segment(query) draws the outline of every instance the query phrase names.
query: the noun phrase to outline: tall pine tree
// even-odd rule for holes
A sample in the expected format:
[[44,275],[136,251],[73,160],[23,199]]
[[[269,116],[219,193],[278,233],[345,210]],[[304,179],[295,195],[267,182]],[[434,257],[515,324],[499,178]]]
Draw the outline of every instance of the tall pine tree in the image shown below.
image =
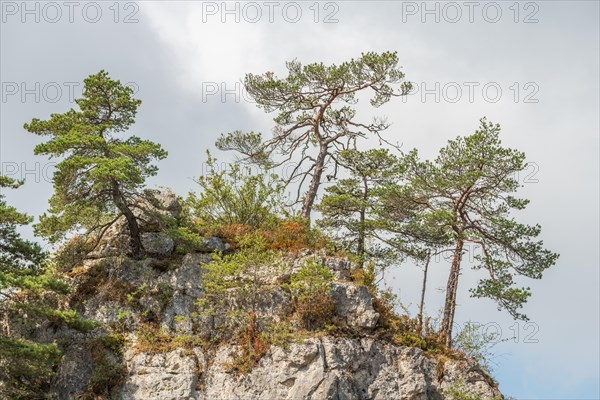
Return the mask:
[[[355,59],[336,65],[325,66],[322,62],[303,65],[295,60],[287,63],[288,75],[282,78],[276,77],[272,72],[256,75],[247,73],[244,83],[246,90],[260,108],[268,112],[276,112],[274,137],[264,140],[259,133],[244,133],[237,131],[221,137],[216,146],[223,150],[233,150],[242,154],[252,161],[276,167],[291,162],[295,164],[285,180],[286,184],[299,182],[297,201],[302,203],[301,217],[309,219],[320,186],[326,176],[325,169],[330,167],[331,175],[335,176],[340,164],[338,160],[339,153],[346,149],[355,149],[357,140],[371,135],[378,136],[390,125],[382,118],[370,122],[359,121],[354,107],[360,94],[371,94],[370,104],[376,108],[387,102],[394,96],[407,95],[411,88],[411,83],[404,80],[404,74],[398,66],[398,55],[394,52],[368,52]],[[307,188],[304,194],[300,194],[303,188]]]
[[101,71],[84,79],[83,97],[75,100],[80,110],[71,109],[63,114],[52,114],[48,120],[33,119],[29,124],[25,124],[25,129],[38,135],[50,137],[48,141],[35,146],[35,154],[63,158],[57,165],[53,180],[55,192],[50,201],[49,215],[43,215],[37,228],[37,232],[53,241],[61,240],[67,233],[85,229],[88,234],[95,234],[97,241],[122,215],[126,219],[131,239],[131,254],[139,259],[145,254],[141,239],[138,218],[133,211],[143,194],[143,187],[146,178],[156,174],[157,168],[151,161],[166,157],[167,153],[159,144],[133,136],[123,137],[122,133],[132,126],[141,101],[133,98],[132,89],[109,77],[107,72]]
[[477,262],[474,269],[486,271],[487,277],[480,280],[478,286],[470,290],[473,297],[489,297],[515,318],[524,319],[528,318],[520,310],[531,294],[529,287],[516,287],[515,276],[523,276],[534,279],[540,279],[544,271],[556,262],[558,255],[544,248],[542,241],[536,239],[542,230],[539,225],[531,226],[517,222],[512,211],[524,210],[530,200],[516,198],[512,195],[521,187],[517,177],[527,166],[524,153],[513,149],[503,147],[499,137],[500,126],[482,119],[480,127],[474,134],[449,141],[434,161],[421,161],[415,149],[403,158],[404,186],[389,187],[389,192],[384,197],[384,212],[380,217],[384,220],[392,220],[396,214],[404,216],[408,210],[417,217],[416,222],[428,231],[438,230],[438,238],[447,238],[452,242],[454,250],[447,286],[441,331],[447,346],[451,346],[451,336],[455,313],[458,286],[465,243],[481,250],[475,257]]

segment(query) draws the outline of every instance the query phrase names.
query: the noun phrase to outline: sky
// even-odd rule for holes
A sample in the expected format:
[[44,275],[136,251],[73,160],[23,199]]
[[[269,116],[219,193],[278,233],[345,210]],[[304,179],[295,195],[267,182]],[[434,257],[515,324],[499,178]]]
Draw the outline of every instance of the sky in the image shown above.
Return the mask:
[[[600,11],[598,1],[468,2],[347,1],[339,2],[233,2],[167,1],[26,2],[1,0],[0,29],[0,155],[2,174],[27,180],[22,189],[2,193],[21,210],[37,216],[47,209],[54,161],[33,155],[33,148],[41,139],[24,131],[23,123],[74,107],[73,99],[81,95],[83,78],[102,69],[133,88],[143,102],[131,133],[161,143],[170,156],[159,163],[160,172],[148,181],[150,186],[169,186],[182,196],[198,189],[193,180],[202,173],[206,149],[224,160],[233,155],[216,151],[213,144],[220,134],[238,129],[268,133],[275,126],[272,117],[253,105],[240,86],[246,72],[285,74],[285,61],[340,63],[368,51],[397,51],[402,69],[417,91],[406,98],[396,98],[374,111],[364,100],[357,106],[359,119],[385,115],[391,124],[385,137],[405,149],[418,148],[423,157],[432,157],[451,138],[472,133],[483,116],[502,125],[502,143],[525,152],[531,167],[518,178],[523,185],[520,195],[531,200],[529,207],[517,215],[521,222],[543,225],[541,237],[548,248],[560,253],[560,260],[538,281],[523,281],[534,293],[525,308],[530,323],[514,321],[490,301],[469,298],[468,290],[478,279],[477,272],[464,269],[459,288],[457,322],[476,321],[497,332],[504,341],[495,347],[494,372],[502,392],[518,399],[600,399],[599,342],[600,289],[599,262],[599,85]],[[389,270],[386,281],[414,313],[420,287],[420,268],[406,263]],[[433,264],[426,304],[427,311],[434,316],[442,303],[449,262],[441,259]],[[360,144],[366,149],[379,146],[372,138]]]

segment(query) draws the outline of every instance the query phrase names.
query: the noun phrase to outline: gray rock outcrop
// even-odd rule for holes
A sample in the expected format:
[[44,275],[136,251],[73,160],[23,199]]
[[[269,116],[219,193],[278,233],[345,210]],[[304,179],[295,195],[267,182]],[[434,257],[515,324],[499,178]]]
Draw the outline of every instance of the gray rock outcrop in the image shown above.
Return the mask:
[[379,314],[373,309],[372,299],[371,295],[366,287],[344,282],[334,282],[332,289],[332,295],[336,308],[336,313],[343,318],[348,326],[371,329],[375,327],[379,318]]
[[175,247],[175,243],[173,239],[163,232],[146,232],[141,235],[142,244],[144,248],[149,255],[161,257],[165,257],[171,255],[173,252]]
[[162,355],[131,354],[126,355],[129,373],[120,393],[122,399],[167,400],[171,399],[224,400],[260,400],[264,399],[307,400],[335,399],[356,400],[436,400],[444,398],[444,390],[452,385],[459,376],[465,379],[468,393],[484,400],[497,398],[501,395],[489,382],[476,363],[466,360],[448,362],[440,366],[439,361],[426,357],[421,349],[391,345],[369,338],[357,339],[325,337],[309,339],[301,344],[291,345],[289,349],[274,347],[260,360],[259,365],[246,375],[237,375],[226,370],[223,366],[230,358],[231,348],[220,349],[211,363],[207,362],[207,357],[199,348],[188,354],[179,349]]
[[219,324],[232,332],[238,327],[217,321],[218,317],[203,315],[198,302],[204,294],[203,279],[214,253],[231,251],[230,245],[216,237],[207,237],[187,254],[179,254],[175,240],[164,232],[163,217],[176,217],[181,210],[176,196],[168,190],[154,191],[154,199],[144,203],[143,243],[149,257],[136,261],[122,255],[125,238],[123,220],[112,229],[106,239],[71,277],[73,306],[85,316],[99,323],[99,327],[86,336],[65,331],[42,333],[66,343],[63,360],[52,390],[51,399],[77,399],[87,390],[90,377],[97,372],[94,355],[87,344],[115,331],[125,338],[122,351],[107,350],[109,359],[124,366],[123,373],[104,398],[128,400],[315,400],[327,399],[348,400],[440,400],[445,398],[444,391],[457,382],[464,382],[465,392],[485,400],[502,398],[495,385],[474,360],[454,359],[443,362],[416,348],[397,345],[377,337],[381,326],[379,313],[374,309],[372,296],[368,289],[351,281],[352,262],[348,258],[332,256],[323,251],[303,250],[283,255],[277,263],[260,267],[250,275],[241,275],[234,278],[246,282],[250,280],[260,287],[251,298],[236,288],[229,289],[221,306],[225,308],[223,315],[247,308],[250,301],[261,323],[289,321],[296,300],[285,286],[308,260],[328,266],[335,278],[330,292],[335,308],[332,319],[345,334],[319,333],[310,338],[291,342],[287,347],[270,346],[263,357],[245,374],[234,372],[229,368],[238,347],[230,342],[201,348],[196,344],[159,350],[139,347],[138,329],[148,323],[157,326],[161,333],[170,337],[198,338],[212,335],[215,326]]

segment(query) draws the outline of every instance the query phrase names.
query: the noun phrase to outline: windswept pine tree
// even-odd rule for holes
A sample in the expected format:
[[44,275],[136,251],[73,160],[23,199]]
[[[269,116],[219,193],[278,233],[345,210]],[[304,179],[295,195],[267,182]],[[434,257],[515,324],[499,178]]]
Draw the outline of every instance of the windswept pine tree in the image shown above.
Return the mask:
[[36,231],[54,242],[63,239],[68,233],[83,230],[89,235],[93,233],[98,242],[106,231],[123,215],[126,219],[131,239],[131,253],[136,259],[144,256],[138,220],[133,210],[143,194],[143,188],[146,178],[156,174],[158,168],[151,163],[155,160],[165,158],[167,154],[159,144],[133,136],[124,137],[122,133],[128,130],[132,125],[141,101],[133,98],[133,90],[110,77],[107,72],[101,71],[84,79],[83,97],[75,100],[80,110],[71,109],[63,114],[52,114],[48,120],[34,119],[24,126],[27,131],[50,139],[35,147],[35,154],[63,158],[57,165],[53,180],[55,192],[50,200],[49,214],[42,215]]
[[556,262],[558,255],[543,247],[543,242],[535,239],[542,232],[539,225],[531,226],[517,222],[512,212],[524,209],[530,201],[512,196],[521,186],[516,178],[527,166],[524,153],[513,149],[503,147],[499,138],[500,126],[482,119],[480,127],[474,134],[449,141],[434,161],[421,161],[415,149],[403,158],[405,186],[391,187],[383,197],[387,212],[380,215],[384,219],[391,219],[396,213],[417,212],[422,225],[429,228],[436,227],[442,239],[446,234],[453,244],[454,252],[449,275],[441,331],[447,346],[451,347],[451,336],[455,313],[457,293],[463,253],[467,242],[481,249],[481,254],[476,255],[477,264],[473,268],[486,272],[487,277],[480,280],[478,286],[470,291],[473,297],[489,297],[497,302],[498,306],[508,311],[514,318],[523,319],[528,317],[519,311],[531,294],[528,287],[516,287],[515,276],[523,276],[534,279],[540,279],[544,271]]
[[327,66],[322,63],[303,65],[295,60],[287,63],[288,75],[279,79],[271,71],[261,75],[247,74],[244,83],[247,92],[261,109],[278,114],[274,119],[277,125],[272,138],[264,140],[260,133],[236,131],[223,136],[216,143],[221,150],[234,150],[245,156],[247,160],[276,167],[292,161],[294,166],[285,178],[285,184],[299,182],[296,202],[302,203],[301,216],[309,218],[327,167],[330,171],[329,178],[336,176],[340,163],[338,158],[341,151],[355,148],[357,139],[372,135],[379,136],[389,125],[383,118],[367,123],[358,120],[353,105],[357,103],[359,93],[373,93],[370,104],[376,108],[387,102],[394,96],[407,95],[412,85],[404,80],[404,74],[398,66],[398,58],[396,52],[384,52],[380,54],[369,52],[360,57],[338,65]]

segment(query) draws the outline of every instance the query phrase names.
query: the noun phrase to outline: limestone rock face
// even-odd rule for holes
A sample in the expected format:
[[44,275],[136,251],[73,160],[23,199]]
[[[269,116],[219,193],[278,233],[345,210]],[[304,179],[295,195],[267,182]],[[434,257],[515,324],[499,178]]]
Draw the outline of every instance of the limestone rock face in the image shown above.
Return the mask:
[[[186,354],[180,350],[158,355],[137,354],[127,356],[128,375],[120,393],[122,399],[189,399],[206,400],[219,399],[226,400],[295,399],[319,400],[324,399],[371,400],[443,400],[443,390],[459,377],[464,378],[466,390],[482,399],[491,399],[500,397],[498,390],[491,386],[476,365],[467,361],[448,361],[443,369],[445,375],[440,378],[438,362],[425,356],[420,349],[391,345],[372,339],[357,339],[324,337],[309,339],[301,344],[294,344],[287,350],[274,346],[249,374],[237,375],[226,370],[222,364],[230,360],[231,348],[223,348],[218,351],[212,363],[207,363],[207,356],[199,349]],[[200,384],[200,376],[205,382]]]
[[347,257],[336,257],[328,255],[323,251],[316,251],[305,249],[289,255],[289,261],[290,269],[287,274],[291,274],[298,272],[303,264],[309,260],[314,260],[327,266],[333,274],[336,280],[348,280],[351,272],[354,266]]
[[202,242],[196,250],[200,252],[210,253],[215,251],[220,252],[225,252],[230,249],[230,245],[224,242],[220,238],[214,237],[207,237],[203,238]]
[[152,355],[142,353],[137,355],[130,352],[125,354],[126,365],[129,372],[125,383],[119,393],[119,398],[123,400],[135,400],[139,399],[150,400],[170,400],[197,399],[199,394],[196,389],[198,382],[197,361],[195,356],[188,356],[184,354],[183,350],[179,349],[168,353]]
[[175,246],[174,240],[165,233],[161,232],[146,232],[141,235],[142,244],[147,253],[154,256],[165,257],[170,255],[173,253]]
[[348,326],[362,328],[374,328],[380,316],[373,308],[371,295],[366,287],[342,282],[335,282],[332,288],[332,294],[336,307],[337,314],[344,319]]
[[252,275],[241,275],[242,278],[256,280],[261,284],[270,285],[274,285],[289,281],[292,275],[298,273],[303,265],[308,261],[313,261],[327,266],[336,280],[348,280],[350,276],[351,271],[354,266],[347,257],[335,257],[327,254],[323,251],[316,251],[309,249],[303,249],[295,252],[291,252],[283,257],[276,265],[268,265],[258,269],[257,271],[253,271]]
[[[147,232],[159,232],[165,228],[164,220],[177,217],[181,214],[182,207],[176,194],[167,188],[146,190],[143,197],[139,201],[136,208],[132,211],[139,218],[140,230]],[[125,221],[119,221],[124,224]]]
[[156,190],[151,190],[151,195],[149,203],[153,203],[151,206],[156,209],[162,210],[165,213],[167,213],[176,218],[181,213],[182,207],[175,193],[171,189],[167,188],[163,188]]
[[76,399],[78,395],[86,389],[88,379],[92,376],[94,366],[90,352],[83,342],[77,343],[70,347],[63,357],[60,369],[54,384],[54,389],[52,395],[53,397],[61,400],[65,399]]

